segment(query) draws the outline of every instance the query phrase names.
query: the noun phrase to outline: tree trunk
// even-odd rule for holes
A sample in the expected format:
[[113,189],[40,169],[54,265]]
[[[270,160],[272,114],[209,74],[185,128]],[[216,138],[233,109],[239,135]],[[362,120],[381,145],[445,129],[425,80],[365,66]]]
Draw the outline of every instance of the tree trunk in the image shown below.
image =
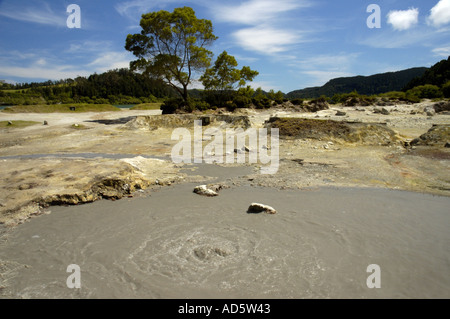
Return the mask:
[[183,85],[183,92],[182,96],[184,101],[187,107],[189,104],[189,99],[187,85]]

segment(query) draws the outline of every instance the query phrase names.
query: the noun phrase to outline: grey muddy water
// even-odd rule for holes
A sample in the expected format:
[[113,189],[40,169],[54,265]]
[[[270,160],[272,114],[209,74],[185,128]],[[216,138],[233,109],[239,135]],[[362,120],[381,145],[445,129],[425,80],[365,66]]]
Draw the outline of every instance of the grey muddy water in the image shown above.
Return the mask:
[[[212,198],[198,196],[191,191],[196,184],[182,184],[159,189],[146,196],[115,201],[100,201],[86,205],[67,207],[50,207],[51,213],[40,216],[12,230],[5,230],[0,245],[0,297],[5,298],[450,298],[450,215],[449,210],[450,198],[408,192],[377,189],[327,188],[298,190],[282,190],[241,185],[221,190],[220,196]],[[69,289],[65,283],[69,274],[65,271],[70,264],[79,264],[81,272],[81,289]],[[378,264],[381,270],[381,288],[369,289],[366,283],[368,277],[367,266]],[[277,209],[277,215],[245,213],[251,202],[265,203]]]

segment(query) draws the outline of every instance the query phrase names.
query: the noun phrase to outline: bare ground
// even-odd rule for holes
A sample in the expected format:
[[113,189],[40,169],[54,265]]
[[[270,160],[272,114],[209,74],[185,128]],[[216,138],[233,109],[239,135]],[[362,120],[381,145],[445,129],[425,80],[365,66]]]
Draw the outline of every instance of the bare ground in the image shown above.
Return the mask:
[[[172,131],[178,126],[184,126],[193,132],[192,117],[160,116],[158,111],[136,111],[124,110],[120,112],[64,114],[9,114],[0,112],[0,121],[35,121],[43,124],[20,128],[4,128],[0,130],[0,223],[17,226],[31,216],[40,214],[47,205],[78,204],[105,198],[113,200],[136,195],[136,191],[159,185],[168,185],[185,181],[201,180],[201,177],[188,176],[181,171],[182,165],[175,165],[170,158],[171,150],[178,141],[171,140]],[[253,164],[255,173],[226,180],[224,184],[246,184],[258,186],[275,186],[281,188],[302,188],[326,186],[351,187],[379,187],[429,193],[450,196],[450,149],[444,147],[446,140],[439,140],[431,145],[409,146],[411,141],[426,133],[435,125],[450,125],[450,115],[439,114],[431,117],[422,111],[433,102],[412,105],[401,105],[386,107],[391,115],[374,113],[375,107],[348,107],[334,106],[328,110],[311,113],[302,113],[282,108],[263,111],[239,110],[237,115],[249,116],[233,121],[226,121],[223,117],[209,124],[223,129],[238,126],[266,127],[270,117],[337,121],[349,126],[353,122],[361,123],[350,139],[345,130],[336,135],[329,134],[329,127],[314,135],[282,136],[280,142],[280,164],[277,174],[263,175],[259,173],[260,164]],[[344,111],[346,116],[336,116],[337,111]]]

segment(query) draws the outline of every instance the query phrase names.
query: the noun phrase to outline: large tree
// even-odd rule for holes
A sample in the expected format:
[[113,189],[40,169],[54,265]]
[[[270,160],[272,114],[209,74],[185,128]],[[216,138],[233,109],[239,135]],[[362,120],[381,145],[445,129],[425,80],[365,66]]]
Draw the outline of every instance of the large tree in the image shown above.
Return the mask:
[[259,74],[257,71],[251,70],[249,66],[245,66],[240,70],[236,68],[238,65],[236,59],[225,51],[224,51],[218,56],[216,61],[212,67],[207,69],[202,77],[200,78],[206,90],[209,90],[226,93],[234,91],[244,86],[247,81],[251,81]]
[[133,53],[139,59],[130,63],[131,69],[141,71],[148,75],[162,80],[174,88],[181,96],[186,104],[188,103],[188,87],[194,78],[211,65],[212,52],[206,49],[217,38],[213,33],[212,21],[197,18],[193,9],[189,7],[175,8],[172,13],[163,10],[142,15],[140,25],[142,29],[140,33],[127,36],[125,48]]

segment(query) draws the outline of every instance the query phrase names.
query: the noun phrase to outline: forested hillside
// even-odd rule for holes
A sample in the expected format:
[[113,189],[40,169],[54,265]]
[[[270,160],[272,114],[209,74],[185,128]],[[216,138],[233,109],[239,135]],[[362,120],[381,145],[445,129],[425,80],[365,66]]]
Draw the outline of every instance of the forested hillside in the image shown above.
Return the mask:
[[394,91],[400,91],[414,78],[422,76],[427,70],[427,68],[419,67],[396,72],[391,72],[373,75],[371,76],[362,76],[339,78],[333,79],[328,82],[322,87],[314,87],[293,91],[287,94],[287,98],[316,98],[323,95],[329,97],[331,97],[337,94],[349,93],[356,90],[359,94],[370,95],[374,95]]
[[25,104],[39,104],[44,102],[53,103],[94,103],[101,104],[105,103],[118,104],[133,104],[151,102],[169,97],[173,97],[175,94],[174,90],[160,81],[152,79],[138,73],[132,72],[128,69],[116,69],[100,74],[94,74],[87,77],[78,77],[75,79],[68,79],[57,81],[50,81],[39,83],[32,83],[12,85],[3,84],[0,94],[0,104],[12,105]]
[[429,84],[438,86],[443,87],[446,83],[450,81],[450,56],[447,60],[443,60],[439,62],[434,65],[429,69],[421,76],[413,79],[405,86],[404,91],[411,89],[415,87]]

